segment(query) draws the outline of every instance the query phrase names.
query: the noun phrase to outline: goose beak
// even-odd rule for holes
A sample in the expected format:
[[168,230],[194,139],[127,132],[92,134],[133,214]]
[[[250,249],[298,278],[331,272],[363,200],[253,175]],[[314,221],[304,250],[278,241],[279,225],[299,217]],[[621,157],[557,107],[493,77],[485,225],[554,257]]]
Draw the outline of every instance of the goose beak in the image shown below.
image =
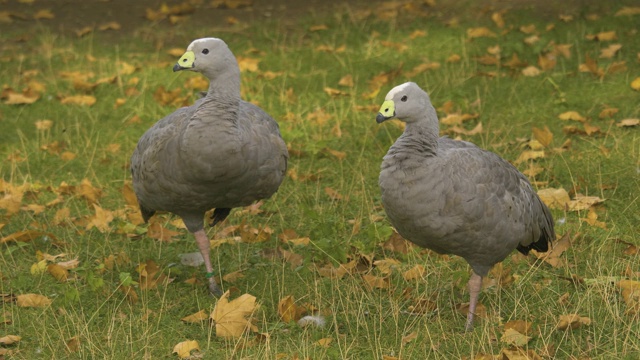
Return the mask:
[[395,117],[395,105],[393,101],[394,100],[387,100],[383,102],[383,103],[376,118],[376,122],[379,124],[387,120]]
[[177,72],[177,71],[193,69],[195,60],[195,55],[193,51],[188,51],[186,52],[185,52],[174,66],[173,68],[173,72]]

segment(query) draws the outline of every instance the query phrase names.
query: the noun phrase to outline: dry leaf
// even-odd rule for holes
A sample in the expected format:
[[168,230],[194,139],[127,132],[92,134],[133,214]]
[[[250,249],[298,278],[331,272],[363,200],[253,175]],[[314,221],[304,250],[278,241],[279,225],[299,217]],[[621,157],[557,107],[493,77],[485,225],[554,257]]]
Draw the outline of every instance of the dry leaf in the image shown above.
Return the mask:
[[608,48],[601,49],[600,58],[613,58],[618,51],[622,48],[622,44],[613,44],[606,47]]
[[510,329],[512,329],[522,334],[527,335],[531,333],[531,329],[533,324],[530,322],[522,320],[512,320],[504,324],[504,328],[505,330]]
[[7,336],[0,337],[0,344],[3,345],[11,345],[16,343],[20,341],[21,339],[21,337],[16,335],[5,335]]
[[626,313],[634,315],[640,315],[640,281],[628,280],[621,280],[615,284],[621,289],[623,298],[627,306]]
[[398,233],[394,232],[387,241],[386,241],[381,245],[383,249],[401,253],[403,254],[407,254],[409,247],[413,247],[413,244],[401,237]]
[[200,351],[199,345],[196,340],[186,340],[175,345],[173,349],[172,353],[176,353],[180,359],[187,359],[192,358],[191,353],[193,350]]
[[278,314],[284,323],[288,323],[292,321],[297,321],[301,319],[303,315],[307,312],[307,309],[304,307],[296,305],[294,299],[292,295],[288,295],[280,300],[278,304]]
[[401,340],[402,344],[406,344],[410,342],[418,337],[418,335],[417,331],[415,331],[405,336],[403,336]]
[[591,324],[591,319],[587,317],[582,317],[577,314],[569,314],[567,315],[560,315],[556,328],[558,330],[575,329],[583,325],[587,325],[587,326]]
[[640,119],[635,118],[633,119],[624,119],[617,123],[616,124],[617,127],[632,127],[640,125]]
[[609,41],[616,40],[617,36],[615,31],[608,31],[604,32],[601,32],[597,34],[593,35],[588,34],[587,36],[586,34],[586,38],[590,40],[603,41]]
[[506,344],[518,347],[524,347],[531,339],[531,337],[527,336],[512,328],[506,328],[500,340]]
[[543,145],[541,146],[547,147],[549,146],[553,139],[553,133],[549,130],[548,126],[545,125],[544,129],[540,129],[536,127],[532,127],[532,131],[535,139]]
[[586,118],[579,114],[578,112],[574,111],[568,111],[558,115],[558,119],[565,120],[572,120],[576,121],[585,122]]
[[478,27],[476,28],[471,28],[467,29],[467,36],[472,39],[474,38],[483,37],[496,37],[496,34],[492,31],[485,27]]
[[498,28],[504,28],[505,24],[502,15],[505,12],[503,11],[499,11],[501,12],[496,12],[492,13],[491,18]]
[[618,10],[615,14],[615,16],[627,16],[640,15],[640,7],[633,7],[625,6]]
[[353,87],[354,85],[353,76],[350,74],[344,76],[339,80],[338,85],[348,87]]
[[552,248],[548,251],[544,253],[537,252],[535,249],[530,251],[539,259],[541,259],[545,262],[556,268],[560,267],[564,264],[563,259],[559,257],[571,246],[571,238],[569,233],[566,233],[561,239],[552,243]]
[[181,319],[181,321],[188,323],[200,323],[205,321],[208,320],[209,316],[204,310],[201,310],[193,314],[187,316]]
[[24,294],[16,296],[16,304],[20,307],[45,307],[51,304],[52,300],[45,296],[37,294]]
[[524,162],[535,159],[542,158],[545,156],[545,152],[541,150],[537,151],[531,150],[527,150],[522,152],[518,158],[513,162],[517,165]]
[[249,294],[244,294],[237,298],[231,301],[228,300],[229,295],[229,291],[226,291],[217,302],[215,307],[210,317],[215,323],[216,332],[216,336],[223,337],[240,337],[248,330],[257,331],[250,319],[259,306],[256,303],[256,297]]
[[69,96],[65,97],[60,100],[61,104],[69,104],[85,106],[91,106],[95,104],[97,100],[94,96],[90,95],[76,95],[72,96]]
[[8,105],[9,105],[32,104],[40,98],[40,95],[36,94],[24,94],[20,93],[8,92],[7,95],[7,99],[3,102]]
[[637,90],[635,91],[640,91],[640,77],[637,77],[632,81],[630,85],[632,89]]
[[69,275],[67,270],[61,266],[57,264],[48,264],[47,266],[47,270],[57,281],[62,282],[66,282],[68,278],[68,274]]
[[408,270],[402,274],[404,279],[407,281],[419,279],[423,278],[426,271],[423,265],[418,264],[409,270]]
[[33,18],[37,20],[44,19],[51,19],[55,18],[55,15],[48,9],[41,9],[43,10],[39,10],[36,14],[34,14]]
[[540,75],[541,71],[537,67],[533,66],[528,66],[521,71],[523,75],[528,77],[532,77]]

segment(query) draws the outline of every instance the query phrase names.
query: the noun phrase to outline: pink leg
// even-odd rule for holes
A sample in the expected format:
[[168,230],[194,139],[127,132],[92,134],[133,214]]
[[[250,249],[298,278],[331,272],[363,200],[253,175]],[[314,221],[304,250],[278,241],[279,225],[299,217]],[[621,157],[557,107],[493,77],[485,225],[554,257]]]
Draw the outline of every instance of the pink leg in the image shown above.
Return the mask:
[[470,294],[470,303],[468,312],[467,319],[465,326],[465,331],[473,331],[473,322],[479,295],[482,287],[482,277],[473,272],[469,280],[468,285],[469,290]]
[[213,269],[210,258],[210,243],[205,231],[202,229],[195,232],[194,235],[199,249],[203,257],[209,281],[209,290],[212,295],[216,297],[220,297],[223,294],[215,280],[213,276]]

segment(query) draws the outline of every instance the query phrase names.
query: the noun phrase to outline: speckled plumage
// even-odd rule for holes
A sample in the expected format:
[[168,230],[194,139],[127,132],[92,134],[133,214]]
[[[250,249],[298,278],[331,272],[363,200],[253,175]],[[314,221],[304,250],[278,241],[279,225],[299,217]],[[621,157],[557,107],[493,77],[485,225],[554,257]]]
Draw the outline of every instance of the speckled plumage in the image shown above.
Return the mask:
[[231,208],[246,206],[258,200],[268,198],[276,192],[285,176],[288,156],[286,145],[281,137],[277,123],[261,108],[240,99],[240,76],[238,66],[234,56],[222,40],[213,38],[195,40],[186,51],[194,54],[193,66],[182,68],[184,55],[173,71],[186,69],[200,72],[211,81],[206,95],[191,106],[181,108],[157,122],[140,139],[131,159],[133,185],[143,216],[147,220],[156,211],[169,211],[181,217],[190,232],[195,234],[207,266],[208,254],[208,238],[206,246],[198,237],[203,229],[205,212],[213,208],[218,212],[217,221],[223,220]]
[[[468,262],[479,279],[472,277],[470,288],[476,286],[494,265],[503,260],[515,249],[527,254],[530,249],[546,252],[549,242],[555,239],[553,220],[549,210],[540,199],[525,176],[512,165],[494,153],[479,148],[471,143],[439,136],[438,121],[436,113],[427,94],[414,83],[406,83],[391,90],[378,117],[379,123],[394,116],[407,123],[404,132],[390,148],[382,163],[379,180],[384,208],[392,224],[402,236],[420,246],[445,254],[454,254],[462,257]],[[473,322],[474,293],[473,288],[471,292],[473,308],[468,319],[467,330]],[[392,111],[388,107],[393,107],[393,114],[381,114]]]

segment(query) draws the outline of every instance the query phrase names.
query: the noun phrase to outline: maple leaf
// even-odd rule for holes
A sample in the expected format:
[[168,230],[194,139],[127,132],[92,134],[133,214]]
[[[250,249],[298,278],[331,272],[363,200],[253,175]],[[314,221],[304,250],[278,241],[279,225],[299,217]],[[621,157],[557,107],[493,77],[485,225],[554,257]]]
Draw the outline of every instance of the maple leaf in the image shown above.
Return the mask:
[[382,289],[388,289],[390,286],[390,278],[388,277],[378,277],[373,275],[367,274],[363,274],[362,277],[365,283],[369,289],[377,288]]
[[47,266],[47,270],[57,281],[62,282],[66,282],[68,278],[69,275],[67,270],[61,266],[57,264],[48,264]]
[[632,280],[619,280],[616,284],[621,290],[623,299],[627,306],[626,314],[636,315],[640,314],[640,282]]
[[21,340],[21,337],[16,335],[5,335],[7,336],[0,337],[0,344],[5,345],[11,345],[17,343]]
[[163,226],[159,222],[155,221],[148,226],[147,231],[147,236],[153,239],[159,240],[163,242],[171,242],[174,236],[180,235],[180,232],[169,229]]
[[161,272],[157,264],[152,260],[147,260],[144,264],[139,264],[136,270],[139,274],[139,284],[140,290],[145,290],[152,289],[156,288],[159,284],[164,284],[173,281]]
[[402,274],[403,278],[407,281],[419,279],[423,278],[426,271],[423,265],[418,264],[409,270],[408,270]]
[[251,323],[251,318],[259,306],[256,303],[256,297],[249,294],[244,294],[230,302],[228,299],[230,293],[227,291],[218,300],[214,309],[209,318],[215,322],[216,336],[223,337],[232,337],[236,338],[241,336],[248,330],[256,332],[257,328]]
[[199,345],[196,340],[186,340],[175,345],[173,349],[172,353],[176,353],[180,359],[185,359],[192,358],[192,351],[200,351]]
[[531,337],[525,335],[512,328],[506,328],[500,340],[505,343],[518,347],[522,347],[526,345],[531,339]]
[[96,204],[94,202],[93,207],[94,205],[95,214],[90,220],[86,227],[87,231],[95,226],[102,234],[110,230],[109,224],[114,218],[113,214],[110,210],[105,210]]
[[204,310],[201,310],[193,314],[187,316],[181,319],[181,321],[188,323],[200,323],[205,321],[208,320],[209,316]]
[[537,252],[535,249],[530,251],[538,258],[549,264],[553,267],[558,268],[564,264],[563,259],[559,257],[571,246],[571,238],[570,233],[566,233],[561,239],[552,243],[553,245],[552,249],[544,253]]

